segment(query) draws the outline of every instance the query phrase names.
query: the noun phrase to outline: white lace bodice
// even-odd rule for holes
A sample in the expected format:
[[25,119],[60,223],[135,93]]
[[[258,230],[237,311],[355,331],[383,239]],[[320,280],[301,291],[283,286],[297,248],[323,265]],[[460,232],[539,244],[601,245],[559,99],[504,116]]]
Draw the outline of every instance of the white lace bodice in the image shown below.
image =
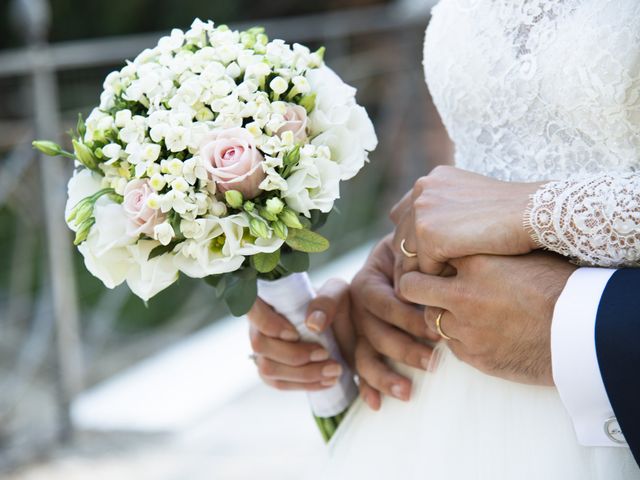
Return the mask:
[[604,266],[637,265],[640,258],[640,172],[640,142],[640,0],[442,0],[434,9],[425,44],[425,71],[432,96],[456,148],[456,162],[459,167],[505,180],[516,181],[560,180],[542,188],[534,197],[529,226],[543,246],[586,263]]

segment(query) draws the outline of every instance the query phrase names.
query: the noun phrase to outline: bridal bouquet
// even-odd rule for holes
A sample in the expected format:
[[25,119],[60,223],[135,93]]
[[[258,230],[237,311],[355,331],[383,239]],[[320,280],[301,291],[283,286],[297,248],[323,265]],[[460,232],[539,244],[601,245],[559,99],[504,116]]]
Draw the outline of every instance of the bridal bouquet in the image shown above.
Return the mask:
[[[331,334],[319,336],[304,329],[305,309],[313,294],[305,273],[309,265],[308,254],[328,249],[328,241],[313,230],[322,225],[340,195],[340,182],[354,177],[364,165],[378,142],[368,114],[355,100],[355,91],[323,63],[323,49],[313,52],[301,45],[290,46],[280,40],[269,41],[261,27],[242,32],[196,20],[187,33],[176,29],[123,68],[107,76],[99,104],[84,122],[80,117],[71,153],[50,141],[35,141],[34,146],[46,154],[65,156],[76,160],[76,171],[69,182],[66,219],[88,270],[111,289],[125,281],[134,294],[146,301],[178,280],[179,274],[204,279],[215,287],[235,316],[247,313],[259,295],[292,321],[306,340],[321,342],[341,362],[339,351]],[[353,376],[346,367],[342,380],[330,390],[312,395],[311,404],[326,439],[330,437],[355,394]]]

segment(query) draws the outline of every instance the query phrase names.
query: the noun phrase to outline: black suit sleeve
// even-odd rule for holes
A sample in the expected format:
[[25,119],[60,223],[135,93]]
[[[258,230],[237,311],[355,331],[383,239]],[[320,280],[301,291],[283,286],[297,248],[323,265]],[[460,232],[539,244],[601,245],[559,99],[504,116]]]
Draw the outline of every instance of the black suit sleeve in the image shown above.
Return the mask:
[[601,373],[608,396],[623,434],[636,460],[640,465],[640,269],[623,269],[614,273],[607,285],[601,299],[596,320],[595,335],[597,355]]

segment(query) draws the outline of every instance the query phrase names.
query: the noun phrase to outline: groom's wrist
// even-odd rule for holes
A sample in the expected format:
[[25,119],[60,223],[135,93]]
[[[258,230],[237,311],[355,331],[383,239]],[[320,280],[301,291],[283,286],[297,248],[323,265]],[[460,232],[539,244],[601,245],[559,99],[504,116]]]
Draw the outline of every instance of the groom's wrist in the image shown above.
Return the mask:
[[602,294],[614,270],[593,268],[580,268],[570,277],[556,304],[553,317],[551,337],[552,365],[554,381],[564,405],[571,417],[579,442],[586,446],[616,446],[607,435],[603,427],[607,420],[614,416],[603,382],[598,363],[595,344],[595,324],[598,308]]

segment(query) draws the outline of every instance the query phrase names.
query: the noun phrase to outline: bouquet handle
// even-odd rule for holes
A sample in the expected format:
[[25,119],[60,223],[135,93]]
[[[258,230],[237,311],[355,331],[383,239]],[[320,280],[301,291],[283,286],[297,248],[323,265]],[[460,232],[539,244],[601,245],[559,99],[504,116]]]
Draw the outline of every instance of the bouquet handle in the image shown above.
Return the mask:
[[322,391],[307,393],[313,414],[319,419],[340,418],[354,401],[358,393],[353,372],[344,360],[331,329],[319,334],[308,329],[305,323],[308,305],[315,295],[307,273],[296,273],[289,276],[273,281],[258,280],[258,294],[261,299],[273,307],[276,311],[284,316],[295,326],[303,341],[317,343],[323,346],[329,352],[332,359],[340,363],[343,368],[343,373],[339,380],[334,386]]

